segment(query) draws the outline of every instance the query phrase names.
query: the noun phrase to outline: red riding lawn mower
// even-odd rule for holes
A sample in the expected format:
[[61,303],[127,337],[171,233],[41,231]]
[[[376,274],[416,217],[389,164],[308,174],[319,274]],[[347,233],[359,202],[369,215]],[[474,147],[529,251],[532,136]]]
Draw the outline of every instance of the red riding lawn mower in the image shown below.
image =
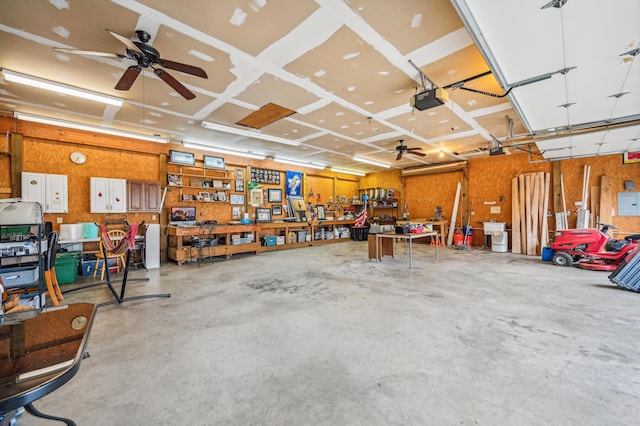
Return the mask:
[[594,270],[613,271],[623,261],[627,254],[638,246],[640,239],[640,234],[630,235],[621,240],[612,239],[607,235],[608,229],[615,229],[615,226],[602,223],[597,223],[600,229],[587,228],[583,229],[569,229],[556,231],[551,243],[551,248],[553,252],[552,263],[559,266],[569,266],[576,265],[581,268]]

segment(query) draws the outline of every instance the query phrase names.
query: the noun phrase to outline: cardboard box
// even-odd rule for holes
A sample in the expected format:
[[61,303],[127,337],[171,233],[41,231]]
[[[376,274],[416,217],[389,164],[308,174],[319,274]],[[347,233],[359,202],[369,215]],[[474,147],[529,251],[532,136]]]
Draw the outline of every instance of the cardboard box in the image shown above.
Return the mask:
[[285,237],[283,236],[277,236],[276,239],[276,245],[281,245],[285,244]]

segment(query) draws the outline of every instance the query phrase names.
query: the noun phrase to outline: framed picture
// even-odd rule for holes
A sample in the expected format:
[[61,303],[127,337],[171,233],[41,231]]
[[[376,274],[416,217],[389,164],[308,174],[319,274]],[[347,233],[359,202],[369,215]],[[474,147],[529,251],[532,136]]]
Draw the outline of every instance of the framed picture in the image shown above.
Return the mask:
[[216,195],[217,197],[217,201],[221,201],[226,202],[227,200],[227,196],[226,192],[222,191],[217,191]]
[[325,220],[326,218],[325,212],[324,205],[318,205],[316,206],[317,214],[317,219],[320,220]]
[[257,208],[256,211],[256,220],[262,222],[270,222],[271,220],[271,209],[267,208]]
[[242,180],[235,180],[235,192],[244,192],[244,181]]
[[240,169],[236,168],[234,171],[234,178],[237,179],[244,179],[244,169]]
[[205,155],[204,156],[204,167],[209,168],[221,169],[225,169],[225,163],[224,158],[220,157]]
[[170,150],[170,162],[172,163],[184,165],[191,165],[191,166],[195,165],[195,155],[192,153],[173,150]]
[[262,205],[264,203],[263,190],[260,188],[256,188],[251,191],[250,196],[250,204],[255,207]]
[[640,163],[640,151],[630,151],[623,153],[623,164],[629,164]]
[[276,204],[272,205],[272,216],[276,216],[284,214],[283,213],[283,206],[280,204]]
[[201,201],[211,201],[211,198],[209,193],[207,192],[199,192],[198,195],[198,200]]
[[282,202],[282,189],[269,188],[268,191],[268,202],[272,203],[274,202],[278,203]]
[[302,172],[286,171],[286,194],[289,196],[301,196],[302,190]]
[[[240,219],[241,217],[241,208],[239,207],[232,207],[232,219]],[[233,197],[233,195],[230,196]]]
[[243,194],[230,194],[229,199],[231,205],[244,205],[245,203],[245,195]]

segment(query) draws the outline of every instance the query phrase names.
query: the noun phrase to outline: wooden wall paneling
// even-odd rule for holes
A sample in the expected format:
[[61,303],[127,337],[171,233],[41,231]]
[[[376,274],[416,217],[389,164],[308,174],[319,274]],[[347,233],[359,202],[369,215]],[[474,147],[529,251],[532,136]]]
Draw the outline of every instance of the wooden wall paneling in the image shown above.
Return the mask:
[[591,211],[589,223],[589,228],[595,228],[596,224],[599,220],[600,212],[599,214],[600,202],[600,186],[591,186],[590,191],[590,211]]
[[16,198],[21,197],[21,174],[23,170],[24,152],[24,144],[23,135],[18,133],[11,133],[11,170],[10,174],[11,184],[11,194],[10,198]]
[[553,193],[552,194],[553,208],[553,212],[557,213],[562,211],[562,201],[561,178],[561,171],[562,161],[553,161],[552,164]]
[[469,186],[468,172],[466,168],[461,171],[461,179],[462,187],[461,185],[460,204],[459,202],[460,210],[461,224],[465,224],[469,222],[470,215],[469,208],[469,198],[468,194]]
[[600,179],[600,223],[612,224],[613,220],[612,213],[612,188],[610,176],[602,175]]
[[517,254],[521,254],[520,218],[520,203],[519,198],[518,177],[514,177],[512,180],[512,253]]

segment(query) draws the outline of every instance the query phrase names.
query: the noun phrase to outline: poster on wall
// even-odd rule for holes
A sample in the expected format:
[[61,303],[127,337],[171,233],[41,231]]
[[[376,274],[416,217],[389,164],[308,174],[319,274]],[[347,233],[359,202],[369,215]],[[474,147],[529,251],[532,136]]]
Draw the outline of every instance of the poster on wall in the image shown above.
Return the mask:
[[302,188],[302,172],[286,171],[286,196],[301,196]]

